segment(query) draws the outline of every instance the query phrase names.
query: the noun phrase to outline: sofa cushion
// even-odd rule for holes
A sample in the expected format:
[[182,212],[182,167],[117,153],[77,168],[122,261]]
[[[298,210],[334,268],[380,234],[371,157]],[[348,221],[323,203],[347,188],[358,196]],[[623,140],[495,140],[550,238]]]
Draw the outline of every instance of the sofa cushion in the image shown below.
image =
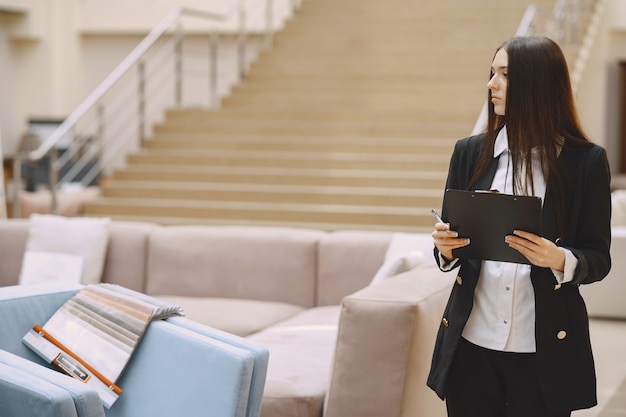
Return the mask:
[[318,417],[322,415],[324,399],[326,394],[336,337],[339,314],[339,306],[327,306],[308,309],[276,325],[250,336],[248,338],[269,348],[269,363],[261,413],[261,417]]
[[[104,265],[109,235],[110,218],[67,218],[62,216],[33,214],[30,219],[29,235],[26,247],[26,253],[58,253],[66,255],[74,255],[82,265],[79,269],[83,273],[77,277],[83,284],[91,284],[100,282]],[[20,283],[35,283],[40,281],[39,268],[29,269],[28,261],[39,263],[46,260],[48,268],[54,269],[56,265],[52,256],[52,261],[37,256],[36,258],[24,257],[24,262],[19,280]],[[50,271],[49,276],[55,278],[56,272]],[[59,270],[58,273],[63,274],[65,270]],[[73,277],[68,277],[71,283]]]
[[146,222],[120,221],[111,222],[109,230],[110,234],[102,280],[103,282],[120,285],[133,290],[142,292],[146,292],[146,265],[148,254],[148,246],[150,234],[161,227],[155,224]]
[[[121,285],[134,290],[145,292],[145,264],[147,259],[148,243],[148,236],[151,230],[161,227],[153,223],[139,222],[116,221],[110,223],[109,232],[109,238],[104,269],[102,276],[102,281]],[[21,271],[23,256],[28,238],[30,221],[26,219],[12,219],[0,223],[0,260],[0,286],[16,285]]]
[[317,252],[317,243],[323,232],[313,230],[265,227],[170,226],[157,229],[150,236],[150,247],[147,268],[148,277],[147,292],[152,295],[174,295],[208,297],[221,297],[281,302],[309,307],[314,305]]
[[29,220],[15,219],[0,222],[0,236],[3,236],[0,240],[0,286],[6,286],[18,284],[24,252],[28,238],[29,224]]
[[276,302],[222,298],[171,296],[158,296],[158,298],[168,303],[182,307],[186,317],[197,322],[240,336],[247,336],[301,312],[304,308],[296,305]]
[[383,265],[387,249],[392,239],[393,232],[361,231],[338,231],[324,235],[319,242],[318,280],[317,295],[317,305],[338,305],[344,297],[369,285],[379,269]]

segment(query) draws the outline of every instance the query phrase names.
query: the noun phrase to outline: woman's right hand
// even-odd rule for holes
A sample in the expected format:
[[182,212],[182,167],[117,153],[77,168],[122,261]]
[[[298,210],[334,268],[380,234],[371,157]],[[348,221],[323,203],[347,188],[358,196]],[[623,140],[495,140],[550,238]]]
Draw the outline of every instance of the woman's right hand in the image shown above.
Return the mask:
[[459,238],[457,232],[450,230],[450,225],[447,223],[435,223],[435,229],[432,233],[434,244],[445,259],[450,260],[454,259],[452,252],[453,249],[464,247],[470,245],[470,239],[466,238]]

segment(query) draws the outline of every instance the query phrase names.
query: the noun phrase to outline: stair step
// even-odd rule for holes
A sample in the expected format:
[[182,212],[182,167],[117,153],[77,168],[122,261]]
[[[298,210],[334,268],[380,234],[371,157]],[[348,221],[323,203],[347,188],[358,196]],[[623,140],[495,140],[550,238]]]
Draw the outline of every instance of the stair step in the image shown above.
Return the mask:
[[[329,120],[324,123],[307,120],[298,121],[290,120],[271,120],[271,121],[255,119],[247,120],[226,119],[222,120],[206,120],[202,122],[174,121],[169,121],[154,126],[154,134],[170,133],[215,134],[226,134],[231,133],[252,135],[281,136],[296,136],[303,135],[310,136],[314,135],[320,137],[332,134],[346,136],[372,136],[377,137],[395,135],[406,137],[417,137],[422,135],[422,126],[418,123],[409,121],[405,122],[389,122],[378,120],[349,121],[341,120]],[[475,111],[466,111],[466,118],[475,116]],[[436,114],[432,118],[438,118]]]
[[[355,120],[343,119],[327,120],[322,123],[314,120],[300,120],[288,118],[282,119],[265,119],[261,118],[239,119],[235,117],[222,119],[218,117],[201,120],[190,119],[186,120],[182,118],[166,121],[155,125],[155,132],[160,133],[169,130],[187,129],[191,131],[205,131],[221,129],[230,130],[239,128],[243,132],[251,130],[259,134],[259,131],[266,132],[302,131],[311,136],[314,130],[322,132],[336,130],[352,130],[364,127],[371,129],[371,124],[381,131],[388,130],[392,131],[397,130],[411,131],[420,129],[422,124],[413,120],[395,121],[387,121],[381,116],[367,120]],[[318,132],[317,137],[327,137]],[[336,117],[342,117],[338,113]]]
[[[206,111],[189,109],[191,115],[185,116],[174,115],[165,123],[191,123],[201,125],[211,125],[214,121],[217,126],[228,126],[234,124],[250,124],[261,121],[270,125],[274,122],[279,126],[289,123],[300,123],[304,127],[307,123],[311,126],[320,125],[317,130],[323,131],[322,126],[336,127],[340,129],[357,128],[366,124],[376,124],[378,130],[388,129],[392,132],[403,129],[419,129],[419,134],[413,137],[431,138],[448,137],[447,131],[460,131],[465,134],[470,130],[486,98],[479,97],[474,104],[480,109],[475,111],[465,110],[465,117],[452,118],[443,114],[435,116],[439,119],[447,117],[450,119],[444,122],[427,118],[422,114],[416,111],[408,112],[406,108],[400,111],[363,111],[359,113],[353,110],[347,111],[343,110],[333,111],[329,109],[303,109],[286,106],[263,109],[263,105],[249,106],[227,106],[218,111]],[[304,132],[308,136],[312,136],[311,132]],[[317,136],[323,135],[319,132]]]
[[[239,86],[235,86],[217,110],[183,109],[167,111],[164,121],[154,126],[152,136],[143,142],[144,149],[128,157],[127,167],[114,172],[110,182],[103,190],[103,198],[85,207],[85,215],[104,215],[116,219],[151,221],[162,224],[194,224],[302,227],[326,230],[350,229],[400,231],[430,231],[434,222],[429,209],[440,207],[450,157],[456,140],[469,134],[486,99],[489,63],[499,43],[514,33],[527,5],[522,2],[447,0],[443,2],[409,2],[402,0],[307,0],[274,38],[272,48],[261,53]],[[552,6],[553,0],[538,0],[535,4]]]
[[[423,132],[422,126],[416,124],[400,123],[366,123],[344,123],[340,121],[315,124],[309,121],[298,123],[286,123],[266,124],[259,120],[244,122],[237,124],[235,119],[232,124],[225,121],[214,123],[195,124],[172,122],[156,125],[153,130],[155,135],[177,133],[186,135],[191,134],[233,135],[296,137],[368,136],[382,138],[393,136],[408,138],[421,136]],[[464,110],[458,117],[464,120],[470,120],[476,116],[476,111]],[[429,115],[433,119],[445,123],[447,117],[452,117],[450,114],[446,115],[442,113]],[[290,108],[286,104],[284,108]]]
[[454,145],[457,140],[453,139],[434,137],[413,137],[409,138],[389,135],[383,138],[377,138],[354,136],[323,136],[312,134],[295,137],[269,136],[270,137],[243,134],[232,136],[218,137],[201,133],[179,134],[157,134],[154,139],[178,139],[207,144],[214,146],[222,146],[219,144],[230,144],[235,143],[243,145],[255,145],[260,147],[278,145],[292,145],[296,151],[300,146],[311,145],[316,147],[331,146],[361,146],[365,148],[376,149],[380,147],[404,147],[418,150],[424,147],[442,147],[446,148]]
[[445,171],[448,166],[449,158],[445,155],[407,154],[395,154],[336,152],[310,152],[286,151],[280,152],[261,150],[262,151],[204,150],[194,152],[181,150],[165,151],[154,150],[149,152],[145,151],[130,155],[127,160],[129,164],[142,164],[202,166],[241,166],[282,168],[280,167],[305,168],[343,169],[410,170],[421,169]]
[[[268,221],[253,220],[245,218],[232,219],[212,218],[207,217],[199,218],[194,218],[179,216],[154,216],[141,213],[140,215],[106,214],[110,219],[118,221],[130,221],[149,222],[164,225],[185,225],[226,226],[271,227],[282,227],[308,229],[331,231],[344,230],[363,230],[411,233],[430,233],[432,230],[432,216],[419,214],[417,224],[405,225],[383,225],[367,223],[362,224],[354,223],[325,223],[304,221],[300,222],[276,220]],[[96,210],[101,213],[110,213],[104,206]],[[90,212],[94,207],[87,207],[86,214],[96,216],[97,214]]]
[[135,198],[210,201],[229,201],[275,203],[291,203],[327,205],[333,204],[338,205],[390,206],[409,207],[440,207],[442,200],[442,190],[434,189],[355,187],[265,184],[186,183],[172,182],[140,181],[125,181],[115,180],[103,190],[103,196],[109,198]]
[[[263,110],[262,106],[252,107],[243,107],[227,106],[218,111],[211,111],[190,109],[186,112],[179,111],[168,113],[166,121],[160,125],[185,123],[200,126],[231,126],[238,123],[242,125],[260,123],[270,126],[289,126],[298,125],[303,127],[319,125],[331,127],[350,128],[361,126],[365,123],[378,125],[380,130],[390,126],[400,128],[420,128],[420,137],[441,137],[446,135],[425,133],[425,130],[443,131],[449,125],[459,129],[467,128],[468,122],[450,120],[444,125],[440,122],[429,120],[422,120],[417,112],[398,111],[394,112],[372,112],[332,111],[328,109],[319,109],[306,111],[292,108],[270,109]],[[473,116],[477,116],[478,112],[467,111]],[[483,102],[482,97],[477,103]]]
[[[462,108],[451,106],[447,103],[436,108],[413,108],[413,120],[423,120],[426,127],[438,124],[443,125],[449,121],[458,121],[473,125],[486,97],[477,96],[467,98]],[[295,114],[302,113],[319,113],[334,109],[340,115],[346,107],[332,107],[326,106],[322,103],[308,102],[293,103],[273,102],[234,103],[225,101],[222,107],[227,110],[242,111],[259,111],[265,108],[270,112],[291,112]],[[371,115],[376,115],[376,120],[380,120],[384,115],[397,113],[404,116],[411,107],[397,103],[389,104],[385,103],[363,102],[365,103],[351,105],[350,111],[360,111],[364,116]],[[389,127],[392,123],[383,121],[383,127]],[[475,106],[479,110],[471,109]],[[319,130],[324,130],[322,125]],[[426,132],[426,136],[431,135]],[[471,123],[467,123],[471,119]]]
[[[221,101],[224,108],[230,105],[255,104],[262,106],[270,102],[275,107],[280,103],[289,107],[298,106],[328,108],[335,108],[340,109],[350,106],[355,109],[367,108],[378,109],[396,109],[411,108],[415,112],[432,112],[438,114],[444,113],[445,106],[460,107],[456,112],[475,113],[473,109],[466,109],[460,106],[468,103],[468,98],[457,94],[449,95],[434,95],[426,102],[423,95],[405,94],[396,93],[392,94],[371,94],[364,92],[346,94],[340,91],[324,92],[319,92],[306,94],[294,93],[288,93],[284,94],[280,92],[257,95],[247,94],[227,97]],[[329,127],[322,124],[322,128]],[[480,99],[485,99],[481,94]]]
[[[166,120],[174,122],[199,123],[211,123],[215,121],[221,123],[228,121],[232,123],[245,123],[253,121],[263,121],[269,124],[275,121],[279,124],[285,121],[296,122],[305,122],[321,124],[353,125],[357,126],[367,123],[373,124],[381,121],[399,127],[406,126],[419,128],[419,134],[414,137],[460,138],[467,135],[471,130],[480,111],[480,107],[484,101],[481,97],[476,103],[478,110],[468,112],[469,116],[452,120],[448,120],[444,123],[419,117],[414,111],[374,112],[357,112],[350,110],[333,111],[328,109],[320,109],[307,111],[290,108],[279,109],[255,108],[240,108],[228,107],[215,111],[192,109],[167,111]],[[468,109],[471,104],[467,104]]]
[[397,171],[323,169],[267,168],[209,167],[194,167],[143,165],[132,165],[122,170],[113,171],[112,180],[157,181],[221,182],[230,183],[312,185],[332,186],[388,187],[443,188],[445,181],[446,173],[442,171],[419,171],[415,172]]
[[361,152],[396,153],[405,153],[450,155],[455,142],[451,140],[436,140],[401,138],[388,138],[383,137],[379,140],[372,141],[371,138],[352,138],[342,137],[321,139],[315,136],[308,138],[302,135],[298,139],[282,138],[275,138],[271,141],[233,135],[231,139],[214,139],[205,134],[172,134],[159,134],[144,142],[144,148],[149,149],[176,149],[183,148],[191,150],[211,150],[284,151],[317,152],[348,152],[357,153]]
[[391,226],[411,225],[422,226],[433,225],[433,220],[429,213],[430,207],[390,207],[368,206],[324,205],[313,205],[293,203],[269,203],[249,202],[244,205],[240,202],[218,201],[182,201],[163,199],[134,199],[102,198],[86,205],[85,211],[89,216],[110,215],[172,217],[187,217],[192,219],[217,218],[228,220],[244,219],[258,221],[302,222],[319,223],[359,224],[373,224]]
[[[325,94],[339,91],[343,94],[401,94],[410,96],[432,94],[449,94],[464,95],[486,91],[482,86],[466,84],[461,86],[456,86],[431,84],[425,85],[408,83],[404,81],[393,82],[389,80],[384,82],[379,82],[352,80],[352,82],[333,80],[315,81],[304,78],[300,80],[292,78],[288,79],[276,79],[272,77],[265,78],[258,76],[246,80],[243,84],[232,86],[231,93],[235,96],[239,94],[251,95],[264,94],[272,95],[277,93],[287,95],[318,94]],[[185,113],[183,110],[178,113]]]

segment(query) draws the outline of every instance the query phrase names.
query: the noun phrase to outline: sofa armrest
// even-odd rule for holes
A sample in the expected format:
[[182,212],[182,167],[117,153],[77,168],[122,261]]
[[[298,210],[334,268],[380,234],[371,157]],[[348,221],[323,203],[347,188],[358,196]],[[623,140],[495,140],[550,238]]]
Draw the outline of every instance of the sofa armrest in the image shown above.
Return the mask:
[[80,290],[81,286],[73,284],[66,284],[53,283],[49,284],[18,285],[5,287],[0,287],[0,315],[3,319],[0,322],[0,349],[7,351],[40,364],[44,364],[42,359],[22,342],[22,338],[35,324],[44,325],[51,316],[70,298]]
[[245,415],[247,417],[259,417],[266,379],[269,359],[269,352],[267,348],[261,345],[248,340],[217,329],[212,328],[182,317],[171,317],[167,321],[175,325],[189,330],[224,343],[249,352],[253,359],[253,367],[248,398]]
[[59,417],[73,417],[77,416],[72,398],[65,390],[38,377],[11,367],[5,364],[0,364],[0,400],[3,415],[33,417],[42,417],[46,416]]
[[[58,414],[62,416],[73,415],[80,417],[104,417],[104,410],[98,394],[86,385],[68,376],[0,349],[0,377],[2,381],[1,396],[9,398],[6,402],[0,398],[3,413],[8,410],[4,407],[14,410],[24,400],[24,404],[40,404],[45,405],[41,415],[57,415],[48,413],[47,407],[54,409],[67,410],[69,406],[65,405],[68,397],[72,402],[70,414]],[[14,413],[8,412],[7,415],[40,415],[35,412],[40,406],[29,406],[27,410],[22,410]]]
[[23,256],[28,238],[29,232],[29,221],[26,219],[9,219],[0,222],[0,258],[3,262],[0,262],[0,287],[14,285],[18,284],[22,263]]
[[[150,324],[141,342],[133,354],[126,370],[117,383],[124,391],[113,406],[105,412],[107,417],[150,416],[161,417],[184,414],[189,417],[246,417],[255,358],[242,338],[239,346],[202,334],[200,325],[197,332],[166,321],[155,321]],[[0,288],[0,316],[4,318],[0,323],[0,348],[15,355],[40,363],[39,368],[44,369],[46,364],[20,341],[34,323],[43,324],[69,298],[76,292],[77,287],[43,286],[20,286]],[[50,382],[42,379],[45,393],[60,391]],[[38,392],[36,386],[31,386],[33,394]],[[71,402],[73,397],[65,392]],[[58,374],[70,380],[66,375]]]
[[155,321],[150,325],[118,383],[124,392],[107,412],[107,417],[145,416],[162,417],[184,414],[190,417],[244,417],[247,405],[253,366],[253,358],[250,352],[164,321]]
[[333,368],[326,401],[326,417],[339,417],[349,415],[357,415],[362,417],[389,416],[409,416],[418,415],[434,417],[446,415],[444,403],[426,387],[426,380],[430,365],[436,334],[444,307],[449,295],[454,277],[439,271],[434,264],[426,265],[388,279],[377,285],[367,287],[343,299]]

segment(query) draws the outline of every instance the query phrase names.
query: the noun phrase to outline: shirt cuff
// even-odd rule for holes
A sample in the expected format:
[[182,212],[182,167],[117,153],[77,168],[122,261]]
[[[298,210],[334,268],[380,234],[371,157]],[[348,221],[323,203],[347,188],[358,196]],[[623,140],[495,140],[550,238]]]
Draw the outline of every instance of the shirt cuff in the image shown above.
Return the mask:
[[574,277],[574,273],[578,264],[578,260],[573,253],[569,250],[565,248],[561,248],[565,255],[565,262],[564,271],[558,271],[552,268],[552,271],[556,279],[559,284],[563,284],[572,281]]
[[450,260],[446,259],[441,253],[442,252],[438,252],[440,270],[446,272],[451,270],[455,268],[457,264],[458,260],[458,258],[457,258]]

